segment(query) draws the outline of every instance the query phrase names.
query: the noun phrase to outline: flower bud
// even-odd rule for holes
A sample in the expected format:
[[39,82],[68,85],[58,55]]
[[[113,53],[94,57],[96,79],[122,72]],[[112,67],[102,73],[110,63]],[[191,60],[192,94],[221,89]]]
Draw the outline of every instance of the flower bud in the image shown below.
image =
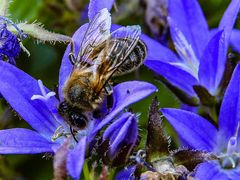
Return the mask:
[[135,115],[129,112],[122,114],[119,118],[106,129],[103,135],[102,142],[99,147],[100,153],[102,157],[105,164],[110,164],[114,166],[118,166],[122,164],[126,163],[127,160],[132,150],[136,143],[138,134],[137,119]]
[[0,60],[3,60],[14,64],[15,63],[14,58],[18,56],[20,52],[21,48],[20,47],[19,40],[18,42],[17,36],[8,30],[6,24],[3,23],[2,25],[0,22]]

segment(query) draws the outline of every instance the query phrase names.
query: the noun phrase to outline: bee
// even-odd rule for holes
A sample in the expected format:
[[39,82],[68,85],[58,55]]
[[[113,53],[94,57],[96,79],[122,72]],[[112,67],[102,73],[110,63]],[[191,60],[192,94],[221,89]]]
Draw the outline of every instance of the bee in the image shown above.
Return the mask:
[[70,54],[70,60],[73,64],[73,68],[62,89],[64,98],[64,101],[60,103],[58,110],[63,117],[75,131],[85,128],[88,122],[88,117],[84,114],[97,110],[102,103],[105,96],[107,95],[111,95],[113,90],[109,82],[112,77],[131,72],[138,68],[143,62],[146,55],[146,46],[140,39],[141,30],[139,26],[133,26],[121,27],[110,34],[111,20],[111,16],[106,8],[98,12],[91,22],[90,22],[86,31],[83,37],[77,57],[75,57]]

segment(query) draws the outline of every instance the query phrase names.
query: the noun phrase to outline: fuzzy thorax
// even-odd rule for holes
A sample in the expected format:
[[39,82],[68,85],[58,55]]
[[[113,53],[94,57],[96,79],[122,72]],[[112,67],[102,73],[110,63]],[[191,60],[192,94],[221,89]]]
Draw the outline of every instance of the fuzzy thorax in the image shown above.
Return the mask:
[[104,95],[100,90],[100,94],[99,91],[101,85],[93,79],[93,75],[91,73],[87,73],[82,75],[80,75],[74,71],[70,78],[66,81],[63,91],[64,97],[67,102],[73,106],[77,107],[83,110],[84,111],[91,111],[98,108],[102,101]]

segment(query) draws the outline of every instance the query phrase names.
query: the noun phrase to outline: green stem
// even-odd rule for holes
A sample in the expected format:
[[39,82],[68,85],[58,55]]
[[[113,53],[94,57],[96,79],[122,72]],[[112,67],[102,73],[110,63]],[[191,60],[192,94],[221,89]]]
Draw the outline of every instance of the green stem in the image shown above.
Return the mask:
[[212,118],[216,125],[217,123],[218,125],[218,116],[216,111],[216,107],[214,104],[214,106],[210,108],[210,113]]
[[85,161],[83,169],[84,179],[86,180],[90,180],[90,175],[88,166],[88,162],[86,161]]
[[110,180],[114,179],[114,177],[116,169],[109,169],[108,175],[107,179]]

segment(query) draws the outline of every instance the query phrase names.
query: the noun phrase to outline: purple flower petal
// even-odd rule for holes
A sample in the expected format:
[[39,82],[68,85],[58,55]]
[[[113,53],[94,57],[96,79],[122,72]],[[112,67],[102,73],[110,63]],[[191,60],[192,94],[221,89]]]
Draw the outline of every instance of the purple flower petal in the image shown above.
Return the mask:
[[17,37],[17,36],[7,29],[7,25],[1,21],[0,28],[0,59],[2,58],[2,54],[3,55],[7,56],[9,62],[10,59],[11,61],[11,58],[14,58],[18,56],[21,50],[18,38]]
[[157,60],[161,59],[162,61],[169,62],[179,62],[183,61],[181,60],[177,57],[175,53],[168,48],[164,46],[155,40],[151,38],[144,34],[143,33],[140,37],[141,41],[142,39],[145,44],[146,44],[147,48],[147,55],[145,63],[148,60]]
[[168,18],[168,22],[170,27],[171,35],[172,38],[174,43],[175,48],[183,61],[187,66],[191,68],[191,73],[196,75],[198,70],[199,63],[199,59],[196,53],[196,51],[194,51],[192,44],[186,39],[185,35],[181,32],[180,27],[179,28],[175,21],[175,20],[169,17]]
[[229,41],[231,34],[233,28],[237,17],[239,12],[240,6],[240,1],[238,0],[232,0],[224,14],[219,25],[219,30],[224,30],[225,34],[225,55],[226,55],[228,48]]
[[165,108],[161,109],[161,111],[166,118],[170,123],[176,131],[181,139],[185,142],[191,147],[200,150],[213,151],[214,147],[216,147],[216,137],[217,131],[215,127],[205,119],[200,116],[188,111],[170,108]]
[[137,140],[138,134],[138,121],[135,115],[134,117],[130,117],[133,118],[130,120],[132,120],[128,133],[127,138],[124,140],[127,141],[129,143],[136,145],[135,144]]
[[203,163],[198,166],[196,170],[195,178],[199,179],[210,180],[230,180],[239,179],[240,175],[240,167],[239,167],[235,169],[225,169],[227,170],[222,169],[218,162],[214,161],[210,161],[210,162]]
[[165,78],[175,86],[181,89],[187,93],[191,96],[196,96],[196,95],[192,87],[193,85],[197,85],[198,84],[198,80],[191,74],[180,67],[173,64],[168,63],[158,60],[149,60],[145,62],[145,64],[146,66],[155,72],[159,74]]
[[198,73],[200,84],[207,88],[209,92],[213,95],[215,95],[216,92],[219,84],[222,78],[223,77],[218,77],[221,79],[217,79],[217,69],[218,65],[222,63],[222,62],[219,61],[223,59],[220,56],[222,55],[221,51],[223,51],[224,41],[223,31],[219,31],[214,35],[207,45],[201,58],[201,62],[199,68],[199,73]]
[[[101,151],[105,153],[103,156],[108,157],[106,158],[110,160],[117,163],[118,164],[122,164],[130,154],[130,153],[135,145],[138,136],[138,132],[137,119],[135,115],[129,112],[124,112],[126,113],[123,113],[111,124],[108,127],[104,132],[102,140],[101,148]],[[123,162],[118,162],[121,161]]]
[[232,32],[230,40],[230,43],[234,50],[238,52],[239,54],[240,52],[240,30],[238,30],[234,29]]
[[135,179],[134,177],[134,173],[136,169],[136,166],[130,166],[125,169],[121,171],[116,175],[115,179],[118,180],[131,180]]
[[198,111],[198,107],[194,106],[190,106],[186,104],[182,103],[180,107],[180,109],[188,111],[195,113],[199,112]]
[[[69,44],[65,52],[63,57],[62,62],[60,69],[59,76],[59,95],[61,100],[63,100],[62,88],[63,88],[65,82],[70,74],[73,67],[69,59],[69,54],[71,50],[70,47],[70,45]],[[75,57],[77,57],[78,51],[79,53],[81,43],[84,36],[84,34],[88,27],[88,24],[84,24],[75,32],[72,38],[74,43],[74,47]]]
[[231,33],[237,17],[239,11],[240,5],[240,1],[238,0],[232,0],[224,14],[224,15],[219,25],[219,30],[224,30],[224,47],[219,53],[219,58],[218,62],[219,62],[217,67],[215,67],[217,70],[216,76],[216,80],[220,81],[221,77],[222,78],[225,68],[226,61],[227,57],[228,48],[230,40]]
[[114,87],[113,92],[114,103],[112,109],[112,111],[95,127],[92,133],[93,134],[94,134],[100,130],[100,129],[111,121],[112,121],[114,117],[128,106],[140,100],[157,91],[156,87],[150,83],[138,81],[130,81],[122,83]]
[[89,4],[88,13],[89,20],[91,21],[98,12],[103,9],[106,8],[110,11],[112,7],[114,2],[116,1],[114,0],[91,0]]
[[169,0],[168,9],[169,7],[169,17],[173,19],[177,24],[177,25],[180,29],[180,30],[184,35],[189,43],[191,44],[193,49],[197,56],[199,58],[203,51],[203,49],[208,41],[209,32],[208,30],[208,26],[202,11],[197,1],[198,0]]
[[[114,137],[110,138],[110,143],[111,157],[119,149],[119,145],[123,142],[127,143],[128,144],[135,144],[137,137],[137,133],[130,133],[133,131],[137,131],[137,129],[136,118],[133,114],[129,113],[127,119],[125,117],[125,121],[121,120],[122,122],[122,124],[119,128],[118,126],[119,130],[117,133]],[[133,140],[133,142],[132,142],[128,140]],[[130,137],[133,135],[134,135],[134,137]],[[136,126],[134,126],[135,124]],[[134,129],[131,129],[132,128]]]
[[124,123],[131,113],[122,113],[124,114],[120,114],[122,115],[116,119],[118,120],[116,120],[110,125],[109,126],[104,132],[103,137],[103,141],[106,140],[106,139],[111,137],[111,136],[116,130],[117,129],[124,124]]
[[85,136],[81,138],[77,145],[73,150],[69,150],[69,152],[67,158],[67,169],[71,177],[75,179],[79,179],[81,174],[82,169],[84,164],[85,155],[86,147],[86,143],[87,137]]
[[238,122],[240,121],[240,110],[239,112],[240,106],[240,65],[237,65],[232,75],[232,79],[231,79],[224,96],[220,111],[219,120],[219,129],[221,140],[221,141],[225,140],[227,141],[224,141],[226,146],[228,139],[235,134]]
[[[46,138],[50,140],[56,129],[59,125],[51,113],[46,106],[42,101],[35,100],[31,100],[31,96],[41,94],[41,92],[37,81],[27,74],[15,67],[5,62],[0,61],[0,71],[2,72],[0,75],[0,81],[1,85],[0,88],[0,92],[2,95],[17,113],[37,131]],[[58,102],[55,97],[52,97],[48,100],[50,104],[56,104],[57,106]],[[46,91],[49,92],[49,90]]]
[[53,143],[52,142],[47,140],[41,136],[36,132],[31,130],[20,128],[14,128],[16,129],[0,130],[0,154],[32,154],[49,152],[53,152],[56,150],[57,144]]

